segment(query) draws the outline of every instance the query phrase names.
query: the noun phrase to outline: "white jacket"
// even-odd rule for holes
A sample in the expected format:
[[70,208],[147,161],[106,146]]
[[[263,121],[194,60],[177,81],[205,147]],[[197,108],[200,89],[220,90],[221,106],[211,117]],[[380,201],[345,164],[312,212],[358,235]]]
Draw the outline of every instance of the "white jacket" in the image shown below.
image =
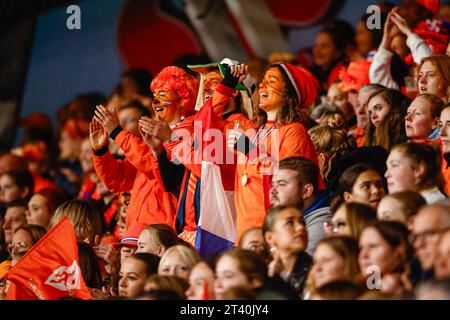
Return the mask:
[[[389,51],[384,48],[380,47],[374,57],[372,63],[370,67],[369,76],[371,83],[380,84],[393,89],[400,89],[398,84],[394,81],[391,74],[390,65],[393,56],[393,52]],[[415,63],[419,64],[423,58],[427,57],[432,55],[432,51],[422,38],[420,38],[417,34],[413,33],[407,38],[406,43],[410,49]]]

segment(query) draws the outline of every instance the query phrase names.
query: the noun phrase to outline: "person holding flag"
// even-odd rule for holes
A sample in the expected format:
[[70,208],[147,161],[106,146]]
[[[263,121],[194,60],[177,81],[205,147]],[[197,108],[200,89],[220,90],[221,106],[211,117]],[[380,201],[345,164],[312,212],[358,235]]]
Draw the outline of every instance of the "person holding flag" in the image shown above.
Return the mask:
[[[181,180],[175,177],[177,173],[173,173],[172,180],[165,179],[165,175],[172,169],[167,167],[161,168],[158,159],[154,152],[143,140],[144,132],[140,131],[141,137],[123,129],[116,111],[111,111],[100,105],[96,109],[94,118],[90,126],[91,140],[94,151],[94,166],[98,175],[109,189],[116,192],[132,190],[131,197],[126,219],[126,224],[128,228],[136,222],[141,222],[146,224],[165,223],[173,227],[177,203],[177,189]],[[156,117],[166,122],[170,126],[175,126],[181,119],[194,113],[195,96],[197,92],[198,84],[197,80],[183,70],[174,66],[170,66],[163,69],[151,83],[151,87],[155,97],[152,104]],[[126,158],[122,161],[116,160],[107,150],[108,141],[107,136],[114,140],[124,152]],[[161,143],[154,139],[147,140],[156,151],[162,152]]]
[[65,217],[41,238],[26,254],[4,277],[9,281],[9,286],[7,289],[6,300],[54,300],[69,296],[77,299],[90,300],[92,297],[86,285],[81,272],[78,254],[77,237],[74,227],[68,218]]
[[230,131],[227,142],[229,148],[236,150],[239,156],[235,180],[235,199],[237,210],[237,217],[238,239],[245,230],[251,227],[262,226],[267,209],[270,204],[269,192],[271,185],[271,177],[275,165],[280,161],[288,157],[301,156],[310,159],[317,165],[316,150],[305,128],[300,122],[302,118],[301,110],[310,107],[316,99],[319,87],[318,82],[310,72],[303,68],[286,63],[276,63],[269,66],[259,87],[259,105],[255,107],[253,120],[241,123],[241,127]]
[[[238,80],[243,80],[245,76],[240,79],[232,74],[228,66],[239,64],[235,61],[225,59],[218,63],[188,66],[201,74],[201,84],[197,99],[196,109],[201,111],[194,116],[187,118],[172,130],[165,122],[142,118],[140,122],[141,131],[145,133],[148,141],[148,145],[152,146],[152,139],[162,140],[165,150],[158,156],[160,164],[174,167],[174,163],[168,164],[168,159],[174,162],[182,163],[186,170],[181,189],[176,221],[176,229],[182,239],[195,246],[202,256],[219,252],[234,245],[235,237],[234,218],[229,218],[235,215],[233,195],[235,170],[236,162],[233,158],[233,154],[227,152],[225,143],[226,139],[222,136],[214,145],[220,152],[215,155],[220,159],[220,171],[215,171],[214,180],[202,184],[203,167],[203,151],[211,141],[204,141],[205,131],[216,128],[221,135],[224,128],[230,128],[240,121],[248,120],[243,113],[252,115],[251,99],[248,94],[248,89]],[[218,225],[225,225],[229,227],[225,242],[222,237],[216,238],[222,244],[218,244],[207,237],[199,242],[195,239],[199,233],[198,225],[203,212],[212,213],[217,213],[218,208],[210,207],[214,203],[224,210],[220,211],[225,221],[220,222],[216,220]],[[216,198],[211,202],[211,192],[215,193]],[[209,221],[218,217],[210,217],[204,216]],[[240,97],[235,91],[235,87],[240,91]],[[208,244],[208,249],[200,244]],[[226,163],[231,156],[232,162]],[[173,179],[167,174],[167,180]],[[183,136],[180,132],[185,130]],[[203,210],[204,205],[208,206]],[[172,172],[175,170],[166,170]]]

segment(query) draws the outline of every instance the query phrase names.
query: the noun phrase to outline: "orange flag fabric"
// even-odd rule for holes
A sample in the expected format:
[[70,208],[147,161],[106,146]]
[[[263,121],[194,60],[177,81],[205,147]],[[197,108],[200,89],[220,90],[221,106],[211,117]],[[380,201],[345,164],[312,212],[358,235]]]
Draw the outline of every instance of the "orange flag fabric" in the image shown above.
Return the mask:
[[80,299],[92,299],[84,280],[80,269],[78,255],[77,237],[73,225],[66,217],[56,225],[37,243],[26,254],[4,277],[11,282],[5,300],[54,300],[69,296]]

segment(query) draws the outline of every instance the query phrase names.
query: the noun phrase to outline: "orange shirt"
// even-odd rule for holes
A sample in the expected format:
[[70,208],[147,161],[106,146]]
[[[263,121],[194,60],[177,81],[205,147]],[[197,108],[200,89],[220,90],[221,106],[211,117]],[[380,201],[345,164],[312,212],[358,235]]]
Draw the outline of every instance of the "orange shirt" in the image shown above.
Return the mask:
[[[265,172],[269,174],[263,174],[264,168],[264,159],[260,157],[250,160],[245,164],[244,154],[238,152],[239,158],[235,180],[235,198],[237,209],[237,215],[238,237],[246,230],[251,227],[258,226],[262,226],[266,213],[272,172]],[[267,154],[273,157],[276,163],[286,158],[296,156],[302,156],[311,160],[317,165],[316,150],[304,126],[299,123],[295,122],[282,126],[276,126],[274,130],[262,140],[258,147],[260,150],[264,148],[267,150]],[[268,123],[257,139],[259,140],[272,127],[273,123]],[[256,131],[253,130],[253,135],[247,135],[252,142],[256,135]],[[248,176],[246,185],[241,184],[244,175]],[[275,142],[279,146],[273,146]]]

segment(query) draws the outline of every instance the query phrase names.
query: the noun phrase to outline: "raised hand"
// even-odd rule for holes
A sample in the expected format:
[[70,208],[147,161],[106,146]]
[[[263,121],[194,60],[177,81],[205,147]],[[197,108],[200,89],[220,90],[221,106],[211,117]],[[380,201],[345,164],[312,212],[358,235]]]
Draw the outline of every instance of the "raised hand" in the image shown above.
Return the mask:
[[157,115],[157,119],[153,120],[147,117],[141,117],[139,120],[139,128],[143,129],[144,132],[150,135],[154,138],[159,140],[162,142],[167,142],[171,140],[172,134],[172,130],[169,125],[165,122],[160,120],[160,119]]
[[408,36],[413,33],[411,29],[404,18],[400,16],[397,12],[393,10],[391,18],[393,22],[400,31],[407,36]]
[[231,65],[230,67],[230,71],[233,76],[237,78],[239,78],[238,83],[240,83],[245,80],[248,74],[248,65],[244,64],[240,64],[238,65]]
[[96,151],[100,150],[108,145],[108,136],[106,132],[103,128],[102,126],[97,120],[93,119],[89,125],[89,135],[92,148]]
[[162,141],[156,138],[152,135],[153,129],[151,122],[152,121],[150,118],[146,117],[141,117],[140,120],[138,128],[141,136],[146,144],[154,151],[157,155],[161,153],[162,149]]
[[391,45],[392,39],[401,33],[400,31],[392,19],[392,16],[395,11],[395,9],[393,9],[388,15],[384,26],[383,37],[380,46],[388,50],[391,50]]
[[104,129],[108,134],[109,135],[116,127],[120,126],[119,118],[117,112],[116,108],[114,108],[112,112],[106,108],[102,105],[97,105],[96,108],[94,118],[97,121],[102,125]]

